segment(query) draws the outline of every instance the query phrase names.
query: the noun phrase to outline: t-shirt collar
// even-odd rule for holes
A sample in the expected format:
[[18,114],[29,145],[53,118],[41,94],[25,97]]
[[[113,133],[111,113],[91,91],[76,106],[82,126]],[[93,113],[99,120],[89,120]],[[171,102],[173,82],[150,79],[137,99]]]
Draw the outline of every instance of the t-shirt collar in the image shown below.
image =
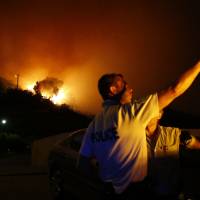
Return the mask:
[[102,103],[103,108],[104,107],[114,105],[118,105],[121,103],[119,101],[115,100],[108,99],[106,100]]

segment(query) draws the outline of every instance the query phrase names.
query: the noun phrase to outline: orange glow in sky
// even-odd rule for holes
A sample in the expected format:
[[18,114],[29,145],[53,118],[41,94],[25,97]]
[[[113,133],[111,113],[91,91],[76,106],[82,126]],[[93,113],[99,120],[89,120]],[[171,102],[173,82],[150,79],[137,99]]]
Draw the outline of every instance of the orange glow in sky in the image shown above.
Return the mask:
[[30,91],[34,93],[34,89],[33,89],[35,84],[33,83],[34,84],[29,84],[25,86],[25,89]]
[[[199,7],[196,1],[189,1],[181,3],[177,0],[171,1],[141,2],[130,1],[114,1],[84,0],[80,1],[59,1],[59,3],[52,1],[48,1],[48,7],[45,1],[4,1],[0,7],[0,77],[5,79],[11,81],[13,87],[17,87],[17,80],[18,78],[20,88],[29,90],[34,92],[33,88],[37,81],[41,81],[50,76],[63,83],[58,85],[59,90],[55,92],[50,90],[50,94],[42,93],[56,103],[65,103],[82,112],[95,114],[101,110],[102,100],[97,89],[97,82],[101,75],[105,73],[122,73],[131,87],[133,87],[135,98],[141,97],[146,95],[163,89],[173,81],[188,67],[194,64],[196,58],[199,58],[199,37],[200,33],[199,24]],[[173,104],[174,108],[195,113],[200,112],[199,100],[195,95],[200,93],[195,83],[192,88]],[[16,73],[20,77],[14,77]],[[54,92],[57,96],[52,96]]]

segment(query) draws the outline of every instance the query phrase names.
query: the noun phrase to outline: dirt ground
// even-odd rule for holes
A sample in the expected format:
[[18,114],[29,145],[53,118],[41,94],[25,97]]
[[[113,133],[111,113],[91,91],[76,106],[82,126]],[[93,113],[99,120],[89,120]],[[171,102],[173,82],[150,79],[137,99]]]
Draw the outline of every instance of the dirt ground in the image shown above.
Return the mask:
[[12,199],[19,200],[51,200],[49,189],[47,172],[43,170],[37,169],[32,168],[30,164],[30,159],[29,155],[17,155],[13,156],[0,158],[0,199],[5,200],[14,200]]

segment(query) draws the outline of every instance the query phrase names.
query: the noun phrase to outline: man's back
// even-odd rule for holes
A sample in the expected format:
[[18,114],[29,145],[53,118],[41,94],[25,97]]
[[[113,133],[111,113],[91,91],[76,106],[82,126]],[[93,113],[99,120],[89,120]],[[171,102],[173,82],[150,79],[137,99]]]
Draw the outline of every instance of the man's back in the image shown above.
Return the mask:
[[142,181],[145,177],[147,173],[147,150],[145,132],[144,126],[145,127],[151,117],[157,115],[158,111],[157,94],[151,95],[139,106],[133,103],[120,105],[112,101],[105,101],[103,111],[97,115],[90,125],[87,131],[84,143],[80,151],[82,155],[95,157],[99,163],[101,179],[105,182],[112,182],[115,189],[119,194],[132,182]]

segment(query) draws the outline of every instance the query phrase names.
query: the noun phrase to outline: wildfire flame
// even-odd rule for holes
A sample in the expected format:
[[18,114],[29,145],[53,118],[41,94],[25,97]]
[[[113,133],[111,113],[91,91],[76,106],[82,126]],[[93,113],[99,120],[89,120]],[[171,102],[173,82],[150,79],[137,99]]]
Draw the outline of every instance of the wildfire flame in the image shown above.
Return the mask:
[[63,88],[59,90],[57,95],[53,95],[50,99],[53,103],[58,104],[62,104],[64,99],[66,99],[66,93]]
[[34,89],[34,85],[36,84],[29,84],[25,86],[26,90],[30,91],[34,93],[35,93],[33,87]]
[[[69,93],[69,89],[65,87],[65,89],[63,86],[61,89],[60,87],[57,93],[52,95],[52,93],[47,90],[43,89],[40,93],[43,97],[48,99],[52,101],[54,104],[58,104],[59,105],[67,102],[68,100],[69,102],[69,97],[70,97]],[[35,83],[31,83],[33,84],[28,84],[24,87],[28,90],[35,94],[36,93],[34,89],[35,85]]]

